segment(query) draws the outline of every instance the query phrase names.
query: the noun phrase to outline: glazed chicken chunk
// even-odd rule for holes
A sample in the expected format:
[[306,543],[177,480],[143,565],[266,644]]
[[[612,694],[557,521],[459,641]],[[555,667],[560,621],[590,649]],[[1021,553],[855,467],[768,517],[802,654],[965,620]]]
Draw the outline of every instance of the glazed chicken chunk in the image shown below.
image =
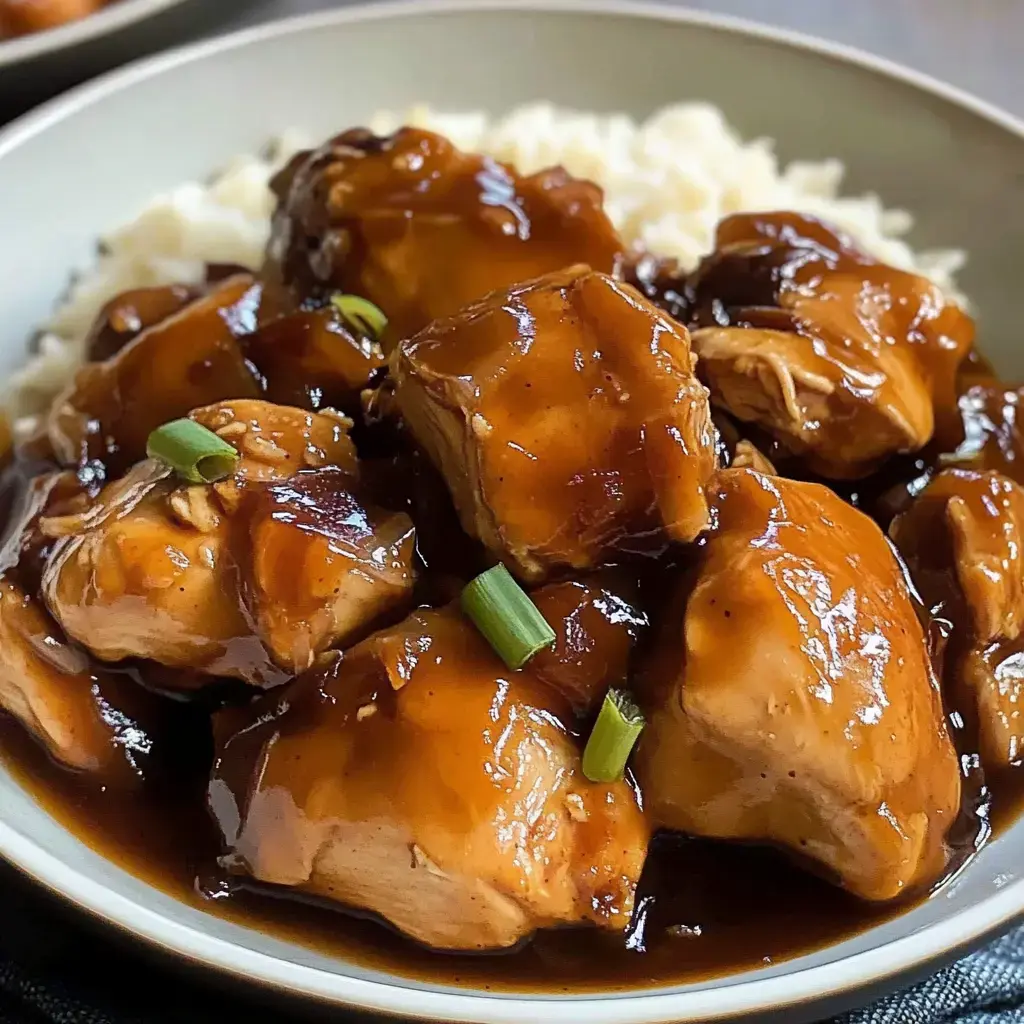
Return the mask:
[[135,686],[126,678],[98,671],[80,649],[70,644],[33,593],[46,543],[39,531],[39,520],[46,512],[74,507],[80,489],[72,474],[48,474],[33,478],[15,499],[0,556],[0,709],[14,717],[63,766],[95,775],[105,784],[120,788],[136,784],[162,738],[162,725],[173,714],[159,699]]
[[608,688],[625,686],[634,647],[648,626],[647,616],[630,600],[634,587],[610,573],[605,576],[597,575],[585,581],[569,580],[547,585],[532,593],[531,599],[555,631],[556,639],[552,646],[538,652],[530,662],[531,671],[567,699],[577,715],[587,715],[598,710]]
[[227,398],[253,398],[259,395],[259,384],[239,349],[239,336],[255,328],[260,289],[249,275],[229,277],[209,293],[148,327],[104,362],[88,363],[78,371],[72,384],[53,402],[48,425],[49,441],[60,463],[69,466],[101,465],[100,474],[118,475],[146,456],[146,440],[153,429],[170,420],[186,416],[193,409]]
[[232,444],[242,456],[233,475],[212,485],[181,485],[156,462],[141,462],[127,476],[106,487],[84,513],[45,520],[42,527],[58,540],[47,562],[42,588],[48,607],[70,636],[107,662],[136,657],[212,675],[235,677],[267,687],[309,667],[318,652],[367,632],[388,609],[401,610],[412,589],[413,526],[406,515],[381,510],[360,497],[356,459],[344,418],[252,401],[238,401],[196,410],[191,417]]
[[947,657],[954,662],[951,674],[958,692],[951,695],[977,727],[983,764],[994,771],[1018,761],[1024,753],[1024,568],[1024,489],[1000,473],[952,469],[940,473],[909,508],[889,527],[893,539],[905,557],[919,591],[934,614],[953,622],[955,634]]
[[1021,433],[1024,417],[1020,409],[1024,398],[1024,388],[1008,388],[997,382],[975,384],[966,389],[959,399],[963,439],[954,453],[949,453],[948,460],[951,464],[974,470],[993,470],[1004,474],[1018,483],[1024,483],[1024,437]]
[[407,935],[441,950],[506,949],[541,927],[587,923],[619,933],[628,925],[649,833],[629,784],[592,784],[581,776],[579,747],[565,723],[572,718],[566,701],[528,670],[510,674],[473,626],[454,609],[420,612],[341,655],[327,654],[307,675],[295,681],[275,707],[224,713],[218,726],[221,742],[208,797],[230,853],[224,862],[258,880],[301,889],[379,915]]
[[525,177],[487,157],[462,153],[441,135],[405,127],[389,137],[378,137],[361,128],[343,133],[316,150],[299,154],[271,184],[279,200],[268,251],[268,269],[304,297],[325,290],[353,293],[374,302],[390,319],[385,347],[495,290],[585,261],[598,271],[612,272],[623,246],[602,208],[602,191],[590,182],[574,179],[559,167]]
[[960,807],[960,775],[924,638],[899,562],[876,525],[821,486],[769,477],[748,469],[722,470],[711,491],[718,524],[700,554],[693,588],[683,591],[652,664],[644,699],[649,703],[649,724],[640,741],[635,765],[648,813],[656,824],[696,835],[777,843],[818,864],[852,892],[869,900],[886,900],[936,880],[946,865],[944,838]]
[[267,317],[257,330],[243,339],[243,350],[246,358],[259,374],[263,396],[274,403],[316,410],[327,407],[354,414],[360,411],[360,396],[387,363],[378,340],[354,330],[330,303],[317,308],[295,310],[275,315],[275,300],[268,301],[266,288],[260,317]]
[[0,707],[21,723],[57,762],[69,768],[95,776],[101,784],[122,789],[139,785],[151,764],[178,756],[166,747],[177,709],[124,676],[105,672],[92,665],[82,651],[70,644],[39,603],[8,578],[0,578],[0,644],[5,655],[0,663]]
[[955,384],[957,368],[974,340],[972,320],[925,278],[876,262],[843,236],[811,218],[789,213],[731,215],[719,225],[715,252],[704,260],[687,284],[691,333],[703,378],[711,390],[712,400],[741,421],[759,425],[825,477],[840,479],[866,476],[891,454],[920,450],[938,432],[948,438],[957,427]]
[[105,304],[93,324],[85,341],[85,354],[90,363],[110,359],[143,331],[178,313],[201,296],[201,290],[195,287],[180,285],[168,285],[133,289],[119,294]]
[[714,437],[705,389],[695,378],[687,333],[627,286],[585,268],[574,268],[491,295],[454,317],[439,321],[395,349],[390,361],[397,405],[412,434],[445,476],[464,528],[526,580],[539,580],[558,568],[587,569],[620,552],[658,552],[669,541],[692,541],[709,521],[703,486],[715,467]]

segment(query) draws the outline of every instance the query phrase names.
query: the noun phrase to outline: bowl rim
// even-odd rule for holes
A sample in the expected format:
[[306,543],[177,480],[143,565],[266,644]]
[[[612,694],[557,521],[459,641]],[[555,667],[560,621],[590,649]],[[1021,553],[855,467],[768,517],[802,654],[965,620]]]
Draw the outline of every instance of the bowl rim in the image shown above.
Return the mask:
[[121,0],[96,12],[55,27],[0,41],[0,73],[24,61],[78,46],[102,36],[115,33],[187,0]]
[[[712,981],[697,989],[558,996],[426,990],[409,979],[367,980],[286,961],[207,934],[105,887],[0,820],[0,856],[38,883],[90,915],[183,961],[299,997],[405,1018],[515,1024],[539,1016],[547,1024],[573,1024],[582,1018],[594,1024],[658,1024],[676,1021],[710,1021],[843,998],[863,987],[923,970],[934,961],[951,959],[1024,915],[1024,876],[1008,883],[980,901],[910,935],[851,956],[765,979],[743,980],[743,974]],[[37,134],[133,84],[205,58],[280,36],[300,34],[332,26],[432,13],[477,12],[541,12],[619,16],[671,22],[750,37],[834,59],[925,92],[968,111],[1024,141],[1024,121],[955,86],[853,47],[736,17],[670,5],[664,0],[385,0],[278,19],[129,63],[46,103],[0,129],[0,159]],[[119,11],[118,26],[181,0],[124,0],[123,4],[41,36],[72,38],[82,28],[76,42],[100,33],[84,29],[88,23]],[[0,70],[6,56],[0,46]]]

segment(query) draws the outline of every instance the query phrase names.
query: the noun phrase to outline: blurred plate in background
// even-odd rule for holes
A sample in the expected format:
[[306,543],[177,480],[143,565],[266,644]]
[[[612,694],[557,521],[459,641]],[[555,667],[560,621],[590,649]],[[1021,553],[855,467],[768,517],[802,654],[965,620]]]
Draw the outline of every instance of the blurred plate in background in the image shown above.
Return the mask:
[[51,29],[0,41],[0,124],[32,106],[85,79],[136,58],[179,43],[222,26],[243,7],[257,5],[244,0],[116,0],[96,13]]

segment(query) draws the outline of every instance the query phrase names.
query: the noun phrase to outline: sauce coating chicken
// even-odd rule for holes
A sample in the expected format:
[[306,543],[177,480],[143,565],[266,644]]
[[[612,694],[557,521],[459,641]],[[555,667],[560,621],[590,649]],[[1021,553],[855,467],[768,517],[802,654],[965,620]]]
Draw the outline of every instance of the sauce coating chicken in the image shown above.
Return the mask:
[[924,601],[935,615],[951,621],[956,632],[949,657],[953,661],[954,699],[977,728],[983,765],[994,771],[1018,761],[1024,753],[1024,558],[1024,489],[1000,473],[952,469],[938,474],[906,513],[894,519],[889,533],[904,556]]
[[[367,630],[390,608],[400,609],[412,589],[413,526],[406,515],[382,511],[358,497],[356,457],[343,418],[254,401],[238,401],[196,410],[191,417],[233,445],[243,455],[233,475],[212,485],[180,485],[155,463],[141,462],[127,476],[106,487],[84,513],[44,521],[43,529],[59,539],[48,560],[41,587],[48,607],[69,634],[101,659],[147,658],[165,665],[272,687],[308,667],[318,652]],[[202,684],[202,677],[182,676],[183,686]]]
[[648,618],[629,598],[634,588],[608,573],[606,578],[597,575],[586,581],[570,580],[547,585],[530,595],[538,610],[555,631],[556,639],[552,646],[538,652],[531,661],[531,670],[568,701],[577,715],[586,716],[597,711],[609,687],[622,687],[627,681],[631,655],[640,637],[648,627]]
[[89,362],[99,362],[112,358],[140,333],[174,315],[202,295],[196,287],[180,285],[134,288],[119,294],[105,304],[90,330],[85,342],[86,355]]
[[874,261],[845,237],[812,218],[789,213],[731,215],[719,224],[715,252],[705,259],[687,283],[690,325],[702,376],[711,389],[712,399],[740,420],[762,426],[823,476],[838,479],[864,477],[892,454],[920,450],[938,429],[948,439],[957,428],[955,383],[958,366],[970,348],[974,334],[972,320],[926,279]]
[[671,541],[689,542],[707,525],[708,514],[703,485],[715,467],[714,437],[705,390],[695,378],[687,333],[627,286],[585,268],[574,268],[487,297],[454,317],[439,321],[398,347],[390,357],[396,403],[407,425],[445,477],[464,528],[524,579],[539,580],[557,568],[589,569],[618,553],[658,553]]
[[380,344],[375,339],[357,334],[343,322],[336,309],[329,304],[321,308],[297,310],[274,316],[272,302],[260,311],[267,319],[257,330],[243,339],[243,350],[246,358],[256,369],[261,381],[263,396],[275,403],[315,410],[330,407],[355,415],[360,410],[360,395],[386,363]]
[[0,553],[0,707],[20,722],[57,762],[77,771],[90,773],[104,785],[122,789],[138,785],[155,755],[161,755],[166,723],[174,717],[170,708],[125,677],[106,672],[92,664],[82,651],[70,644],[33,594],[37,587],[40,560],[45,556],[46,540],[39,531],[40,518],[47,513],[75,507],[81,491],[72,473],[35,476],[21,489],[14,503]]
[[869,900],[885,900],[934,881],[946,866],[944,839],[960,808],[960,775],[921,628],[899,563],[878,527],[823,487],[732,469],[722,471],[711,490],[717,522],[700,555],[694,582],[671,617],[648,679],[649,725],[640,742],[635,768],[647,809],[656,824],[704,836],[775,842],[819,863],[851,891]]
[[332,654],[294,683],[272,711],[262,705],[240,716],[230,712],[219,725],[222,740],[209,795],[234,867],[262,881],[291,886],[376,913],[413,938],[440,949],[479,950],[511,947],[541,926],[588,923],[616,932],[627,927],[649,836],[635,793],[627,783],[594,784],[582,777],[568,704],[529,670],[510,674],[473,626],[454,609],[418,611],[395,628],[376,635],[342,655]]
[[997,382],[990,384],[974,384],[959,397],[959,405],[963,427],[963,440],[949,460],[969,469],[999,471],[1020,484],[1024,484],[1024,440],[1021,433],[1020,410],[1024,388],[1008,388]]
[[260,289],[249,275],[229,277],[209,293],[141,332],[106,361],[86,364],[76,375],[73,383],[54,400],[48,423],[49,440],[58,461],[67,466],[95,467],[93,475],[101,482],[117,475],[145,457],[148,434],[165,422],[188,415],[194,409],[225,398],[257,398],[260,388],[239,347],[238,337],[255,329]]
[[584,261],[599,271],[612,272],[623,246],[602,208],[602,190],[555,167],[527,177],[487,157],[462,153],[441,135],[405,127],[389,137],[378,137],[361,128],[345,132],[315,151],[299,154],[271,183],[279,201],[268,251],[268,269],[304,297],[325,290],[355,293],[380,306],[390,320],[384,348],[493,291]]

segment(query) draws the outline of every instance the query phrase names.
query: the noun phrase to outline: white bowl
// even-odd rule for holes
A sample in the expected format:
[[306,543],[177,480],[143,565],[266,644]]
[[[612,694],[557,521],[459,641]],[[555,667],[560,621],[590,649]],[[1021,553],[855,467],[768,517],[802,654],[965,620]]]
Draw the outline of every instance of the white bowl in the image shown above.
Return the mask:
[[[976,304],[984,348],[1006,374],[1024,375],[1019,319],[1020,269],[1024,264],[1024,204],[1020,201],[1020,168],[1024,166],[1024,125],[952,89],[847,50],[752,26],[670,8],[626,5],[609,0],[506,0],[469,4],[443,1],[348,9],[263,27],[137,64],[56,101],[0,133],[0,194],[6,197],[0,264],[3,323],[0,370],[8,371],[23,359],[25,338],[66,284],[69,269],[87,262],[99,231],[130,216],[154,192],[208,172],[236,152],[253,150],[284,126],[299,124],[318,136],[358,122],[379,106],[400,109],[417,99],[448,109],[482,107],[498,112],[530,99],[549,98],[565,105],[643,114],[674,99],[701,97],[717,102],[745,135],[774,135],[784,156],[839,156],[848,163],[850,189],[872,189],[920,217],[913,241],[920,246],[962,246],[972,253],[961,282]],[[0,770],[0,854],[75,904],[190,961],[325,1001],[415,1017],[480,1022],[637,1022],[709,1020],[793,1009],[806,1020],[866,1000],[964,950],[1024,912],[1024,822],[1006,831],[939,894],[895,920],[811,955],[716,982],[607,997],[495,996],[413,982],[340,962],[181,905],[105,861],[65,831]]]
[[0,41],[0,69],[60,51],[67,51],[103,36],[118,32],[145,19],[156,15],[185,0],[119,0],[94,14],[46,31],[34,33],[8,40]]

